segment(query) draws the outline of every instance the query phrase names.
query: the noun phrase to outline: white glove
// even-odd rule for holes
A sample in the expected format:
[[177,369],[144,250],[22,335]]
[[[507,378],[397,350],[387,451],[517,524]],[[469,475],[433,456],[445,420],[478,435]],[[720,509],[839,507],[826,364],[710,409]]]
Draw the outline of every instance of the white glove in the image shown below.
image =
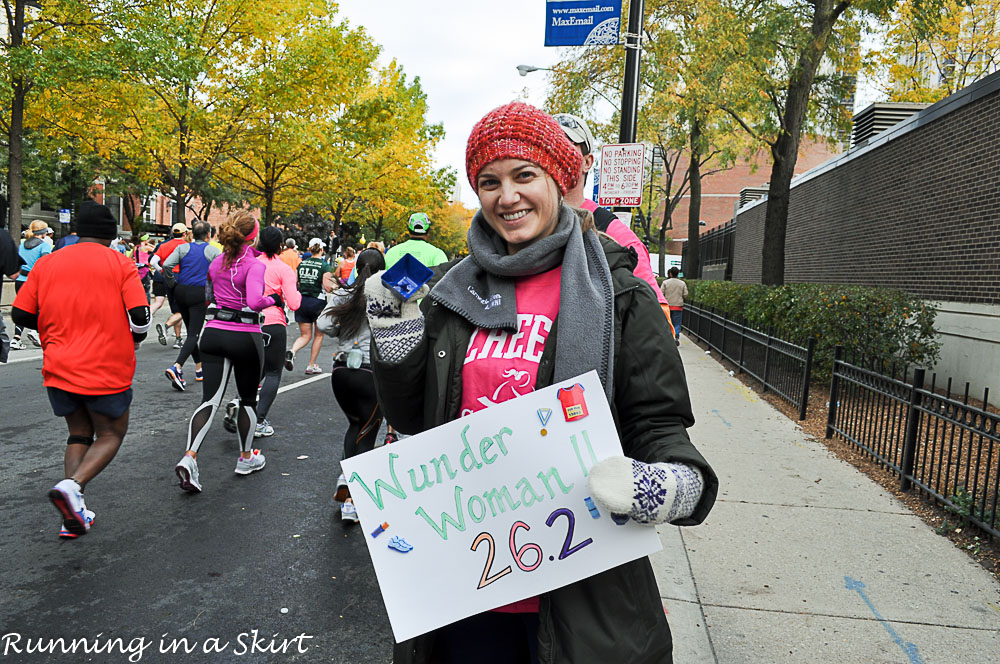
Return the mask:
[[430,291],[427,285],[422,285],[415,294],[405,301],[401,299],[382,283],[381,278],[385,271],[371,275],[364,283],[364,291],[366,298],[366,311],[371,331],[382,360],[392,363],[398,363],[418,345],[423,336],[424,326],[424,318],[417,302]]
[[696,468],[685,464],[669,463],[648,464],[622,456],[601,459],[590,471],[588,481],[592,496],[614,514],[627,515],[637,522],[645,524],[660,524],[688,517],[692,514],[700,499],[704,484],[700,471]]

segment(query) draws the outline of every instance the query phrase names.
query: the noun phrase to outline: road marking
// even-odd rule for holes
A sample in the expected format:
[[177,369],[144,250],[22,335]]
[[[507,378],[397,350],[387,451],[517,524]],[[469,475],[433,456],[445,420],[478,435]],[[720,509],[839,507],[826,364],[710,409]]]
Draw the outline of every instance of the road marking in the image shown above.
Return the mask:
[[889,623],[878,611],[871,600],[864,591],[865,587],[864,583],[847,576],[844,576],[846,589],[857,591],[861,598],[868,606],[876,618],[883,626],[889,634],[891,639],[901,648],[909,660],[911,664],[924,664],[914,643],[904,642],[897,632],[893,628]]
[[726,426],[731,428],[732,424],[725,419],[717,409],[713,409],[711,412],[719,417],[719,418]]
[[285,386],[278,389],[277,394],[281,394],[287,391],[315,382],[324,378],[328,378],[330,374],[320,374]]
[[42,359],[43,355],[41,353],[32,356],[24,357],[19,357],[15,359],[8,359],[7,364],[12,364]]

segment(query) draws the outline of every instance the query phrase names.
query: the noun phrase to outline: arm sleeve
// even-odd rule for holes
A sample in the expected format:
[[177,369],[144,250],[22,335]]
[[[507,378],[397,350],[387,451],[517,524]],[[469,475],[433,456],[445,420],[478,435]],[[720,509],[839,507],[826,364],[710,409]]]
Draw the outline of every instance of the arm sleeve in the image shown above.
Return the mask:
[[141,342],[146,338],[151,322],[150,309],[148,305],[142,305],[128,310],[130,328],[134,342]]
[[609,224],[608,234],[623,247],[631,247],[637,253],[638,261],[633,274],[650,285],[656,295],[658,301],[662,304],[666,303],[666,299],[655,280],[650,261],[650,255],[648,249],[630,228],[620,220],[616,219]]
[[206,259],[210,262],[219,256],[222,255],[222,251],[210,244],[205,248],[204,254]]
[[255,260],[249,269],[246,279],[246,299],[248,307],[253,310],[259,312],[268,307],[274,305],[274,300],[270,296],[264,297],[264,274],[266,269],[263,263]]
[[139,278],[135,264],[126,259],[122,264],[123,273],[122,286],[122,300],[129,317],[129,323],[134,341],[138,342],[144,339],[151,323],[150,311],[146,297],[146,293]]
[[38,328],[38,313],[30,313],[19,308],[16,305],[11,308],[11,318],[15,325],[26,328],[34,329]]
[[631,297],[616,303],[621,321],[620,348],[615,367],[615,407],[625,456],[650,464],[663,463],[686,464],[697,468],[703,479],[703,487],[696,506],[689,517],[676,519],[677,525],[695,525],[703,520],[713,506],[718,490],[718,480],[712,468],[691,442],[686,429],[695,423],[683,367],[675,343],[664,343],[666,329],[658,322],[662,314],[652,293],[646,288],[633,288]]

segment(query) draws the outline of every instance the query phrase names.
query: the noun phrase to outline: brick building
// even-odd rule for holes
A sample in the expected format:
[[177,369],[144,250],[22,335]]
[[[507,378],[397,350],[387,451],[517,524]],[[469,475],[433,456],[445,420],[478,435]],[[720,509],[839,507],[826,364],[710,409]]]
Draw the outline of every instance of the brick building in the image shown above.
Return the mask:
[[[1000,76],[998,72],[927,108],[796,179],[790,193],[785,258],[785,281],[868,285],[898,288],[937,303],[940,311],[936,325],[943,346],[938,371],[979,387],[999,387],[1000,369]],[[744,283],[760,283],[765,202],[743,206],[736,219],[732,280]]]
[[[702,195],[700,219],[707,223],[700,228],[703,234],[732,220],[735,216],[741,190],[747,187],[766,187],[771,167],[769,155],[766,151],[760,151],[752,161],[741,162],[728,169],[702,178]],[[796,166],[796,173],[803,173],[829,160],[841,151],[839,145],[832,145],[824,140],[803,139]],[[686,194],[679,203],[672,216],[672,230],[668,231],[668,237],[673,239],[667,244],[665,253],[680,255],[688,236],[688,216],[690,197]],[[654,213],[653,220],[662,220],[663,208],[661,204]],[[703,168],[706,172],[714,167],[709,162]],[[686,163],[682,162],[678,169],[686,169]]]

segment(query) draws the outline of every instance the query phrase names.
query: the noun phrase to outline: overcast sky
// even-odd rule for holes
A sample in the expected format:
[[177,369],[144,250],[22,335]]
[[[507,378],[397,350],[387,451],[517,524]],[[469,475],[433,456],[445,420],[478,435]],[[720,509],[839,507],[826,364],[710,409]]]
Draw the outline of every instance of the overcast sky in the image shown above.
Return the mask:
[[363,26],[376,43],[382,46],[384,63],[396,58],[409,77],[419,77],[428,101],[430,123],[442,123],[447,134],[435,153],[435,167],[451,166],[458,171],[461,199],[468,207],[477,208],[478,202],[464,174],[464,153],[466,141],[473,124],[492,108],[521,97],[526,89],[528,102],[541,106],[544,102],[547,72],[541,71],[520,77],[515,67],[521,63],[547,68],[558,60],[560,49],[544,47],[544,0],[504,0],[500,3],[472,0],[339,0],[340,13],[350,24]]

